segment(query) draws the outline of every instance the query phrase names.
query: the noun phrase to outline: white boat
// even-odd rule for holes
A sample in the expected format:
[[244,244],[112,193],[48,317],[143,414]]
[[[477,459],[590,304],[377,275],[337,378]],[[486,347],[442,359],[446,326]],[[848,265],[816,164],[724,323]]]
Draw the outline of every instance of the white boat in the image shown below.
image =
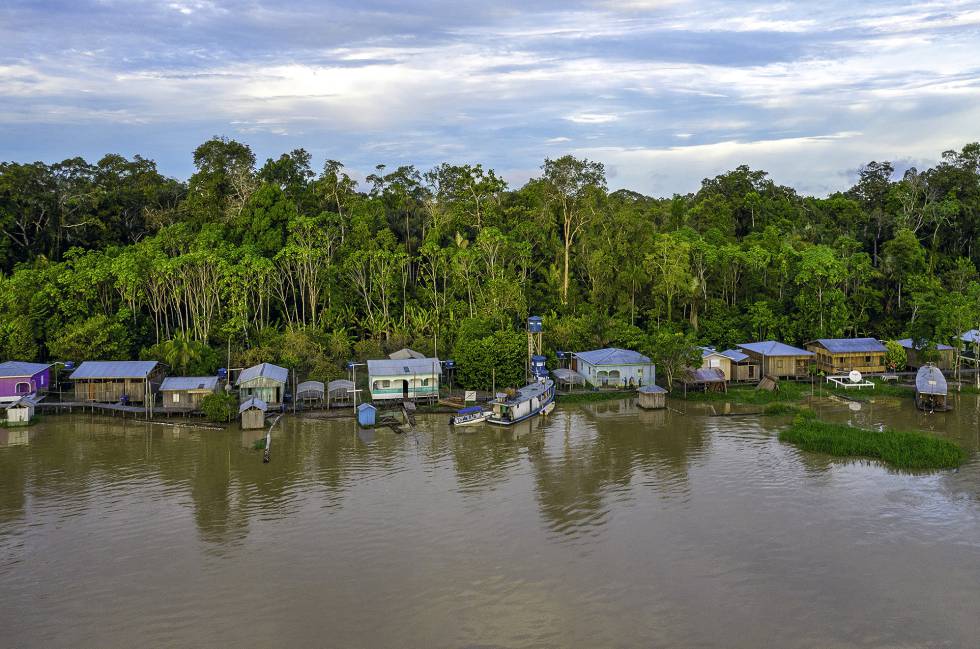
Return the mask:
[[479,406],[473,406],[458,410],[455,414],[450,417],[450,426],[465,426],[480,423],[488,419],[490,412],[484,410]]
[[492,411],[487,421],[492,424],[501,425],[511,425],[542,413],[549,405],[553,405],[555,398],[555,385],[553,379],[542,377],[537,381],[517,390],[513,395],[501,395],[491,402]]

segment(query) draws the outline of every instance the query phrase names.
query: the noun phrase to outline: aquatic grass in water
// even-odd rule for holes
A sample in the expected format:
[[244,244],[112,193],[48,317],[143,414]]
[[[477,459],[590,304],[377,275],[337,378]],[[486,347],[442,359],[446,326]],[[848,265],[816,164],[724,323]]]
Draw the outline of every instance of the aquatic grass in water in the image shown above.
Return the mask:
[[791,403],[779,402],[775,402],[767,405],[763,410],[763,414],[767,416],[787,415],[799,413],[806,408]]
[[583,403],[622,399],[636,396],[636,391],[619,391],[585,391],[566,394],[560,394],[557,399],[561,403]]
[[966,458],[966,451],[951,441],[919,432],[887,430],[880,431],[863,429],[816,420],[815,415],[800,413],[789,428],[779,433],[780,441],[791,443],[805,450],[825,453],[840,457],[865,457],[880,460],[896,468],[909,469],[937,469],[958,467]]

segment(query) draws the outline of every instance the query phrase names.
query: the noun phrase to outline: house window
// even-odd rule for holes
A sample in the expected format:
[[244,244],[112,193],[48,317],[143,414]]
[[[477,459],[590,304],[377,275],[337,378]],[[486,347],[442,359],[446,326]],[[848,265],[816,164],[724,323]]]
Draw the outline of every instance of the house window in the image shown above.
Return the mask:
[[179,403],[180,401],[180,397],[179,393],[175,392],[172,395],[172,399],[173,403]]
[[776,367],[778,370],[782,370],[783,368],[783,361],[782,359],[778,359],[776,362]]
[[640,377],[644,376],[643,375],[643,368],[639,368],[637,371],[637,375]]
[[866,364],[870,364],[872,359],[871,356],[865,356],[864,360]]
[[20,382],[16,384],[15,389],[16,393],[21,394],[25,394],[30,392],[30,384],[25,382]]
[[384,380],[380,383],[382,383],[382,388],[390,388],[391,384],[390,380]]
[[430,383],[430,379],[427,378],[422,380],[422,386],[429,386]]

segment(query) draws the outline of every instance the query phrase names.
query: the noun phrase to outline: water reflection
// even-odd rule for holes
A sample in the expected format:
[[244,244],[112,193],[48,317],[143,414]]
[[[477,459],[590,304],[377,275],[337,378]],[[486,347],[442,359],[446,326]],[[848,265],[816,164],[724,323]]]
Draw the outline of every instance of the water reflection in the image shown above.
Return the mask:
[[[980,548],[980,464],[976,451],[980,398],[959,394],[949,414],[918,413],[909,400],[874,398],[856,411],[825,398],[812,401],[824,418],[858,425],[924,429],[951,436],[975,453],[962,471],[909,477],[871,464],[835,460],[778,443],[774,435],[791,418],[727,416],[724,404],[647,412],[628,400],[565,407],[507,429],[485,425],[454,433],[441,416],[420,416],[417,429],[404,435],[359,428],[353,420],[322,421],[285,417],[273,433],[271,465],[252,447],[264,432],[155,425],[84,415],[48,418],[28,430],[27,444],[0,440],[0,628],[16,630],[5,640],[18,646],[170,644],[319,644],[324,636],[313,632],[325,606],[338,644],[366,646],[464,646],[477,636],[492,646],[637,646],[653,636],[672,646],[762,646],[756,620],[770,616],[791,628],[772,630],[771,646],[848,646],[821,621],[841,618],[851,638],[887,626],[895,635],[937,632],[936,626],[897,623],[898,611],[928,609],[960,647],[977,625],[964,611],[974,607]],[[919,577],[904,569],[920,561],[946,590],[921,598]],[[880,588],[896,602],[864,612],[854,604]],[[78,610],[79,600],[98,613],[116,606],[125,627]],[[747,615],[702,616],[736,599]],[[550,602],[547,625],[528,615],[543,597]],[[363,601],[377,602],[384,616],[363,609]],[[242,610],[256,621],[245,634]]]

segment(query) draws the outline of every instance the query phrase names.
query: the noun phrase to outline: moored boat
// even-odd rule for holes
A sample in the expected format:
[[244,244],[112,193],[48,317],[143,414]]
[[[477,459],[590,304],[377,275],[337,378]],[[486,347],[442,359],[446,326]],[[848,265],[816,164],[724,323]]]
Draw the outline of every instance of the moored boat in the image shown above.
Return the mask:
[[931,363],[919,368],[916,377],[916,389],[915,402],[917,407],[921,410],[930,412],[951,410],[948,401],[948,388],[946,379],[938,367]]
[[450,417],[450,426],[465,426],[479,423],[486,421],[491,412],[483,410],[480,406],[473,406],[458,410],[455,414]]
[[501,425],[511,425],[542,413],[555,402],[555,384],[553,380],[542,376],[536,381],[525,386],[510,394],[501,395],[491,403],[492,411],[487,421],[492,424]]

